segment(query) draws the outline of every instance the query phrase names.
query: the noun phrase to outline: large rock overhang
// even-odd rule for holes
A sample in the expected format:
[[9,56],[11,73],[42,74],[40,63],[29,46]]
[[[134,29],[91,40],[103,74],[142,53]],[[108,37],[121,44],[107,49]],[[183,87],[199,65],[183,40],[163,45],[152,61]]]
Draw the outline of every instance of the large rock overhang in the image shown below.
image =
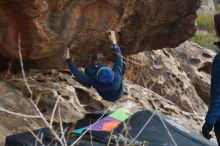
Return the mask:
[[138,0],[124,0],[120,1],[116,0],[111,1],[107,0],[80,0],[76,1],[68,0],[8,0],[0,3],[0,51],[3,56],[10,58],[18,59],[18,35],[20,34],[22,53],[24,59],[32,60],[36,60],[37,64],[48,63],[46,66],[59,66],[64,49],[68,46],[72,49],[71,53],[77,63],[82,66],[88,63],[90,55],[97,52],[101,52],[105,55],[107,61],[111,56],[111,45],[105,32],[109,29],[116,30],[118,39],[121,46],[123,55],[129,55],[148,50],[152,50],[167,47],[175,47],[186,40],[193,36],[196,30],[194,22],[196,18],[196,10],[199,8],[200,2],[199,0]]

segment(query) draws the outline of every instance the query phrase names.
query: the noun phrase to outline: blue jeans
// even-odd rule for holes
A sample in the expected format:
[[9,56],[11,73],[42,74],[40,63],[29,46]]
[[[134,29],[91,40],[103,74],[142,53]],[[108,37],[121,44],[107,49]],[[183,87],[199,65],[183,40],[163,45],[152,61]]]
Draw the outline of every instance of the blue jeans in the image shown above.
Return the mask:
[[215,125],[214,124],[214,129],[217,141],[218,141],[218,145],[220,146],[220,118],[218,118],[218,119]]

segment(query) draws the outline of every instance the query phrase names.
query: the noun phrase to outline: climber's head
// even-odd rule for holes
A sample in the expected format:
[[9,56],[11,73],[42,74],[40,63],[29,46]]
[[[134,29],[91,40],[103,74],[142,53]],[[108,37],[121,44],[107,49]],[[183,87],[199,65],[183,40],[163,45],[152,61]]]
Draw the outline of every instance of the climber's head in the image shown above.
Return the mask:
[[102,66],[104,67],[100,67],[97,72],[96,77],[97,81],[102,84],[108,85],[112,83],[113,83],[114,79],[114,73],[111,68],[110,68],[106,66]]

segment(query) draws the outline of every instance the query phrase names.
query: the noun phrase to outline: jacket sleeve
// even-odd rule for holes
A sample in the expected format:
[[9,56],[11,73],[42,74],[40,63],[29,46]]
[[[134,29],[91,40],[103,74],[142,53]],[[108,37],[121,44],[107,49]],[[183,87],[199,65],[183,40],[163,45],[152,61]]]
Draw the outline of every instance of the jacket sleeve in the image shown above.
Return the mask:
[[91,86],[91,78],[87,75],[80,71],[73,61],[71,60],[73,59],[68,59],[66,60],[69,68],[71,72],[75,77],[75,78],[81,82],[85,83],[86,85]]
[[113,47],[114,52],[115,56],[115,60],[114,65],[112,70],[116,73],[122,76],[123,74],[123,57],[122,57],[120,48],[118,44],[114,44]]

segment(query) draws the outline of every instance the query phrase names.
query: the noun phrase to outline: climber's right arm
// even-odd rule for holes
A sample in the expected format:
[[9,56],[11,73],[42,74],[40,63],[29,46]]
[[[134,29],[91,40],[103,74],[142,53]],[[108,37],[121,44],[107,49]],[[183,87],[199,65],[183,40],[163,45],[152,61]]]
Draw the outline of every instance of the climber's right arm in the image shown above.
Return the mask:
[[[124,71],[123,68],[123,58],[121,52],[120,47],[117,42],[115,32],[110,30],[109,31],[109,38],[113,44],[113,50],[115,55],[115,59],[113,68],[112,70],[118,74],[122,76]],[[124,68],[125,70],[125,67]]]

